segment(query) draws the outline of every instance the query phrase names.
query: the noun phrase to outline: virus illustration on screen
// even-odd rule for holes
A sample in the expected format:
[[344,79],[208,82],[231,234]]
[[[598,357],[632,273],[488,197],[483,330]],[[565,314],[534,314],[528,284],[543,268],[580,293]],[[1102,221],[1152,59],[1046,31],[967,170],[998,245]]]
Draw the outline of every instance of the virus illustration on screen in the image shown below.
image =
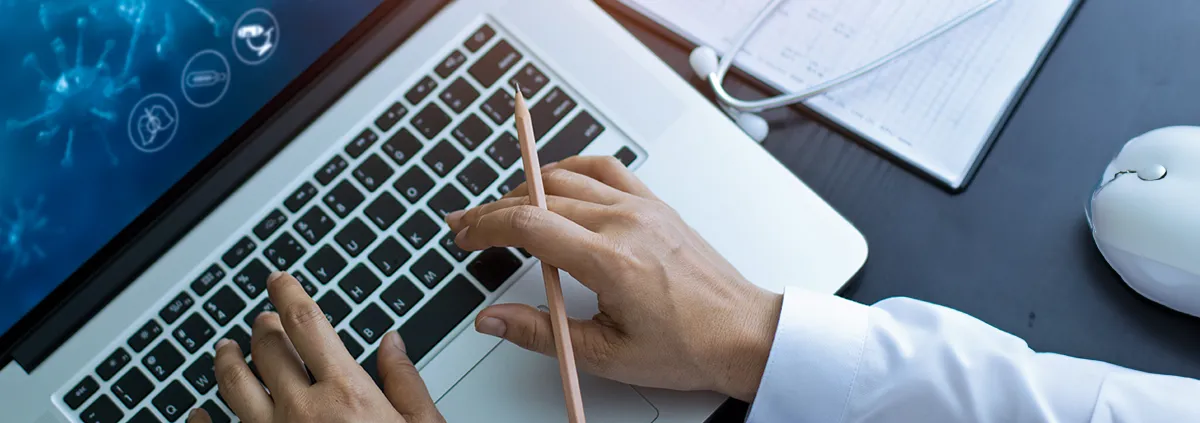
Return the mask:
[[12,208],[5,207],[0,209],[0,256],[8,256],[8,265],[3,274],[3,279],[8,279],[18,270],[28,266],[36,260],[42,260],[46,258],[46,254],[33,239],[38,234],[47,230],[48,219],[41,213],[45,197],[39,195],[33,204],[25,204],[19,200],[14,200]]
[[107,40],[97,59],[88,60],[84,47],[88,18],[81,17],[76,19],[77,40],[73,58],[68,56],[68,48],[62,38],[56,38],[50,43],[57,66],[57,74],[49,74],[44,70],[36,53],[28,52],[23,61],[24,67],[42,78],[38,87],[45,96],[44,106],[41,112],[27,119],[7,120],[6,127],[9,132],[19,132],[36,131],[36,141],[40,144],[48,144],[52,141],[61,140],[66,143],[60,164],[64,167],[73,167],[76,141],[90,140],[102,144],[112,165],[116,165],[118,161],[107,138],[108,129],[118,122],[118,97],[126,91],[139,85],[138,78],[130,75],[130,66],[128,57],[119,70],[115,70],[107,63],[115,45],[114,40]]
[[199,0],[113,0],[116,14],[133,27],[134,43],[142,37],[157,37],[155,41],[155,52],[160,59],[166,58],[175,48],[180,16],[190,12],[196,14],[210,26],[214,37],[223,36],[229,22],[215,14]]

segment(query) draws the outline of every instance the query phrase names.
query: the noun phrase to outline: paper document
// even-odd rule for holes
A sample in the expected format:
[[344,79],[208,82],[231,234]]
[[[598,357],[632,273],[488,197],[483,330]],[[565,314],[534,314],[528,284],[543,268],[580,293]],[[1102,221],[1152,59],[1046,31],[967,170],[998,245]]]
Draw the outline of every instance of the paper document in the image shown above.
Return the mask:
[[[806,102],[809,107],[954,188],[960,188],[970,173],[1077,0],[1002,0],[978,16],[874,72]],[[788,0],[751,40],[735,62],[739,68],[782,92],[797,92],[846,73],[887,54],[981,4],[982,0]],[[625,4],[697,44],[709,45],[725,54],[754,18],[768,4],[768,0],[621,0]]]

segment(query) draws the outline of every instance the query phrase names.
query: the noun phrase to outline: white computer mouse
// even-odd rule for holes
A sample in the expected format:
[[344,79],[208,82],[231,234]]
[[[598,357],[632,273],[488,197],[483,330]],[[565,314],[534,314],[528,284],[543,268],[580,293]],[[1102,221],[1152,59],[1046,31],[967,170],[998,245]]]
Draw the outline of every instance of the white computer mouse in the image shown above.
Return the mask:
[[1091,199],[1087,212],[1095,241],[1104,257],[1130,287],[1145,297],[1178,311],[1200,317],[1200,127],[1177,126],[1154,130],[1128,142],[1108,167]]

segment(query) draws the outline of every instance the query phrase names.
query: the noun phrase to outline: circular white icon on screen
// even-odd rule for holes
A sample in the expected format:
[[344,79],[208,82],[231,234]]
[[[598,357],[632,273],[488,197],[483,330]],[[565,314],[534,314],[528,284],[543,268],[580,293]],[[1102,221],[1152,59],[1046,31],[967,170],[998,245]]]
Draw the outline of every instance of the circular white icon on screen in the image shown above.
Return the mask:
[[202,108],[210,107],[220,102],[228,90],[231,83],[231,70],[227,59],[220,53],[214,50],[204,50],[191,57],[185,66],[181,76],[181,89],[186,100],[195,107]]
[[154,93],[143,98],[130,110],[127,127],[129,138],[134,147],[146,153],[154,153],[166,148],[176,135],[179,124],[179,112],[174,101],[169,97],[160,93]]
[[255,8],[244,13],[237,21],[233,27],[232,42],[234,51],[239,60],[248,65],[258,65],[270,58],[278,47],[280,34],[280,29],[277,21],[273,14],[264,8]]

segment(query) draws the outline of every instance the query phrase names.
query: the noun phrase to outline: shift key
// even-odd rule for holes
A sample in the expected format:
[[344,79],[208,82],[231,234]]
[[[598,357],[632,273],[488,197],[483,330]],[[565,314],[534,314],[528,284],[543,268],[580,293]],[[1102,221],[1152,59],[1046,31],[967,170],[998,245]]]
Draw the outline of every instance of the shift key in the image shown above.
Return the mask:
[[459,275],[448,283],[398,330],[406,346],[406,351],[409,357],[414,363],[418,362],[426,355],[473,311],[484,301],[484,295],[463,276]]
[[540,148],[538,156],[541,162],[547,164],[556,162],[579,154],[606,129],[586,111],[582,111],[567,125],[550,140]]

